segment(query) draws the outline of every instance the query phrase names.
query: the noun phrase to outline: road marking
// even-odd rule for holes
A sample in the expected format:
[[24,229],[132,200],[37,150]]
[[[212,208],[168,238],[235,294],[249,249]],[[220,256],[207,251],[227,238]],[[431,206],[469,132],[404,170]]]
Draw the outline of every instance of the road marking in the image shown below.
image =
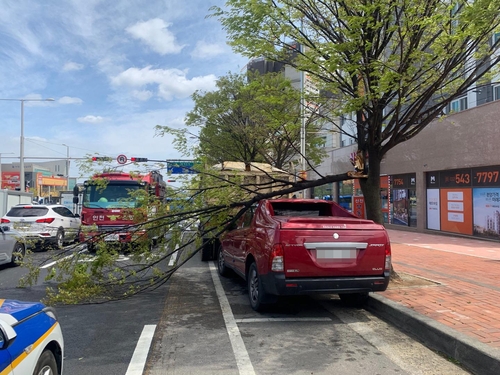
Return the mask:
[[277,322],[331,322],[333,319],[326,317],[305,317],[303,318],[250,318],[234,319],[238,323],[256,323]]
[[43,269],[48,268],[66,259],[72,258],[75,255],[73,254],[72,254],[60,259],[47,264],[40,267],[40,269]]
[[410,375],[437,374],[451,374],[455,375],[467,373],[458,368],[455,364],[441,357],[436,355],[429,349],[419,342],[414,340],[389,324],[379,319],[366,311],[362,310],[352,312],[347,309],[334,308],[331,304],[321,301],[320,304],[334,315],[344,324],[358,334],[365,340],[382,353],[390,360]]
[[130,362],[127,371],[125,375],[142,375],[143,373],[149,351],[156,327],[156,325],[145,325],[138,341]]
[[[40,267],[40,269],[45,269],[53,266],[60,262],[65,261],[63,260],[68,259],[74,257],[74,254],[72,254],[57,260],[51,262]],[[78,259],[78,263],[90,262],[94,262],[95,257],[88,257],[90,258],[82,259]],[[130,258],[124,255],[120,254],[116,260],[118,262],[126,261],[130,259]],[[85,254],[86,250],[82,252]]]
[[168,265],[169,266],[174,266],[175,263],[178,255],[178,251],[179,245],[176,245],[175,249],[173,253],[170,258]]
[[255,375],[255,371],[251,362],[240,332],[228,301],[224,291],[215,267],[211,262],[209,266],[221,308],[226,327],[233,350],[240,375]]

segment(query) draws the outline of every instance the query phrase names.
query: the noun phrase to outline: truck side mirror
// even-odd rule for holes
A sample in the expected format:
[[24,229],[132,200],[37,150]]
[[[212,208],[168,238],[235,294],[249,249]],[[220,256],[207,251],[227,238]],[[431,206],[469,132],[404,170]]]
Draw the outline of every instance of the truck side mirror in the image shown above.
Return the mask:
[[74,196],[73,199],[73,204],[78,204],[79,202],[79,198],[78,196]]

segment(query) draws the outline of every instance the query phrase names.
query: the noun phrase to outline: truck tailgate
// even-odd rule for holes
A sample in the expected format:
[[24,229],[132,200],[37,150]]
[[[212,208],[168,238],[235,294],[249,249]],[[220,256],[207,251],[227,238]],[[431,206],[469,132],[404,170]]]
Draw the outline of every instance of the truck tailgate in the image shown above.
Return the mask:
[[388,238],[383,227],[368,220],[346,218],[320,217],[314,218],[291,218],[280,225],[279,243],[283,244],[285,273],[286,277],[329,277],[378,276],[383,275],[385,262],[386,248],[388,244]]

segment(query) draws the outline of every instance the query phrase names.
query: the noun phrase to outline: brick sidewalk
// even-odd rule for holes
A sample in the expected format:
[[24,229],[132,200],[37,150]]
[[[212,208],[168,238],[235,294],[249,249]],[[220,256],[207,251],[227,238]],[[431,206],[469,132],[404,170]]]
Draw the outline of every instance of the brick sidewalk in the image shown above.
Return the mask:
[[432,286],[391,289],[381,293],[384,297],[399,303],[447,326],[472,337],[492,347],[500,348],[500,243],[455,237],[417,233],[395,230],[388,230],[392,246],[392,259],[395,271],[417,276],[440,283]]

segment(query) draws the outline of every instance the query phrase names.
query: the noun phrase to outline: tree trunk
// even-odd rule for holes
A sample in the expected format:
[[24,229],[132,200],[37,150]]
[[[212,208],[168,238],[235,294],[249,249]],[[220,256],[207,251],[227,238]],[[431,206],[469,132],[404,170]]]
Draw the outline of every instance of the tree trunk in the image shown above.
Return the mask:
[[368,160],[368,164],[369,168],[368,173],[368,178],[360,179],[360,185],[363,193],[365,204],[367,219],[373,220],[375,223],[383,224],[383,217],[381,209],[380,182],[380,171],[381,159],[376,151],[369,151]]
[[[380,182],[380,171],[381,159],[376,152],[370,151],[369,154],[369,164],[368,178],[359,180],[364,197],[367,219],[373,220],[375,222],[383,225],[383,217],[381,207]],[[395,270],[391,263],[391,280],[400,280],[401,278]]]

